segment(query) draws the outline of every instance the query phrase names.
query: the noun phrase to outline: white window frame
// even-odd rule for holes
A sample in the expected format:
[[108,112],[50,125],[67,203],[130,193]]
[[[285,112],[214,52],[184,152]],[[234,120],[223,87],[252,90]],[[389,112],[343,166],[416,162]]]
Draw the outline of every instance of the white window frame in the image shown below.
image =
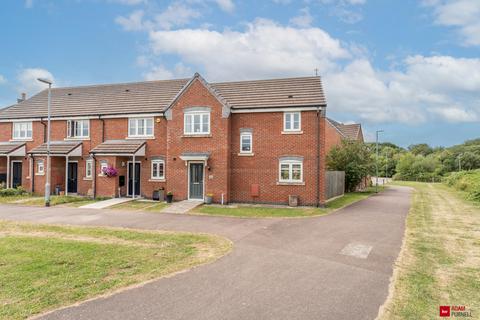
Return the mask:
[[[279,182],[292,183],[303,183],[303,162],[298,160],[282,160],[280,161],[279,162]],[[293,179],[293,165],[297,165],[299,164],[300,166],[300,179]],[[289,175],[288,179],[283,179],[282,176],[282,165],[288,165]]]
[[[45,165],[44,160],[38,160],[36,163],[36,175],[44,175],[45,173]],[[41,167],[41,171],[40,169]]]
[[85,163],[85,178],[88,179],[92,179],[93,175],[93,160],[91,159],[87,159]]
[[[286,132],[297,132],[301,131],[301,112],[297,111],[298,112],[284,112],[283,123],[283,131]],[[294,128],[294,118],[297,113],[299,118],[298,124],[298,128]],[[287,117],[290,117],[290,128],[287,128]]]
[[[137,138],[154,137],[154,129],[155,125],[153,117],[140,117],[138,118],[128,118],[128,137],[131,138]],[[139,134],[139,124],[142,120],[143,122],[143,134]],[[151,134],[147,134],[147,128],[149,128],[150,127],[146,124],[150,121],[151,123]],[[134,124],[134,128],[133,133],[131,133],[132,125],[133,122]]]
[[[156,159],[151,161],[151,179],[154,180],[165,180],[165,161],[160,159]],[[159,172],[160,172],[159,167],[160,163],[163,167],[162,174],[160,177]],[[154,166],[157,165],[157,176],[154,176]]]
[[[90,120],[88,119],[77,119],[73,120],[67,120],[67,138],[70,139],[83,139],[87,138],[87,140],[90,136]],[[79,128],[79,130],[78,130],[80,134],[78,136],[75,128],[75,124],[78,124]],[[84,135],[84,131],[85,127],[87,130],[87,135]],[[74,126],[73,135],[72,134],[72,125]]]
[[100,169],[99,176],[105,176],[104,171],[103,173],[103,168],[108,168],[108,162],[106,161],[100,161]]
[[[184,113],[184,134],[187,135],[209,135],[211,131],[211,119],[210,112],[208,111],[190,111]],[[200,131],[196,132],[194,132],[194,118],[197,114],[200,118]],[[204,119],[203,121],[204,115],[208,115],[208,131],[203,131]],[[190,126],[191,130],[191,132],[187,131],[187,118],[188,118],[191,117],[192,121]]]
[[[253,136],[252,132],[241,132],[240,135],[240,153],[245,154],[249,154],[253,153]],[[245,137],[246,136],[250,138],[250,150],[248,151],[243,150],[243,137]]]
[[[32,126],[32,122],[30,121],[26,121],[24,122],[13,122],[12,127],[12,139],[15,140],[27,140],[32,139],[33,133]],[[16,132],[20,133],[18,134],[20,135],[16,136]],[[17,130],[16,131],[16,127],[21,127]]]

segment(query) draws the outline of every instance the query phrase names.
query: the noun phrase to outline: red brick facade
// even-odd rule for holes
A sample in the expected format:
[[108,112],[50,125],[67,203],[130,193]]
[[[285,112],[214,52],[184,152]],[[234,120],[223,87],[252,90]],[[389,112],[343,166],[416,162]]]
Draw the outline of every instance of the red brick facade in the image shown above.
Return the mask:
[[[230,112],[215,95],[202,81],[197,79],[181,94],[165,115],[154,116],[154,137],[146,139],[146,155],[135,158],[141,165],[141,195],[151,199],[153,191],[161,188],[173,192],[175,200],[188,199],[188,162],[182,159],[182,155],[190,153],[208,154],[204,174],[204,194],[212,194],[214,202],[232,202],[273,203],[286,204],[290,195],[297,195],[301,205],[323,205],[325,201],[325,156],[331,145],[338,143],[335,135],[327,124],[322,110],[309,109],[301,111],[301,131],[288,134],[283,131],[284,112],[280,110],[265,112]],[[86,178],[85,161],[91,158],[90,151],[104,141],[128,139],[128,118],[94,118],[90,117],[90,138],[82,140],[82,157],[69,157],[69,161],[78,161],[78,178],[77,183],[78,195],[93,195],[107,197],[127,196],[127,169],[132,157],[121,155],[96,156],[94,161],[95,167],[92,179]],[[194,107],[208,108],[210,112],[210,134],[195,137],[184,134],[184,110]],[[28,155],[23,158],[22,186],[39,194],[44,192],[45,175],[38,175],[36,163],[46,158],[34,156],[31,160]],[[295,157],[303,159],[303,182],[294,184],[279,183],[279,162],[281,157]],[[52,156],[52,191],[58,186],[65,191],[66,164],[64,156]],[[33,138],[25,143],[27,152],[43,143],[45,126],[39,121],[33,121]],[[51,141],[65,141],[67,132],[67,120],[52,120]],[[252,155],[240,155],[240,133],[243,128],[252,131],[253,145]],[[151,180],[151,159],[165,159],[165,180]],[[0,142],[10,141],[12,137],[12,122],[1,122],[0,127]],[[100,164],[103,160],[118,170],[118,176],[110,178],[100,175]],[[0,157],[0,174],[6,171],[5,157]],[[126,177],[126,186],[119,187],[119,176]],[[258,194],[252,195],[252,189],[257,189]],[[32,160],[35,174],[31,173]]]

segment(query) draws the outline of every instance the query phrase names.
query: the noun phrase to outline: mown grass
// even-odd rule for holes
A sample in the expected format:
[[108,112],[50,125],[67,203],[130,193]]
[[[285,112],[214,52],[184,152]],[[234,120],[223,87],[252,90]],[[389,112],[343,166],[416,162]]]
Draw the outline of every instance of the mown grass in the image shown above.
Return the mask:
[[0,221],[0,319],[23,319],[58,307],[67,305],[106,293],[127,286],[139,283],[211,261],[227,253],[231,247],[231,242],[223,238],[202,234],[136,231],[120,229],[71,227],[6,222]]
[[459,192],[453,190],[441,184],[433,184],[409,182],[399,184],[409,186],[415,189],[412,206],[408,216],[405,243],[395,267],[391,293],[380,315],[379,319],[438,319],[439,305],[464,305],[474,313],[478,315],[480,308],[480,209],[472,203],[466,201]]
[[169,205],[164,202],[159,202],[139,200],[133,200],[135,201],[131,201],[112,206],[110,209],[128,210],[139,211],[158,212],[168,206]]
[[[102,198],[92,199],[80,196],[51,196],[50,201],[50,206],[65,205],[70,206],[77,207],[88,204],[103,200]],[[44,206],[45,202],[44,197],[38,196],[27,195],[16,196],[12,196],[0,197],[0,203],[9,204],[15,204],[31,206]]]
[[337,198],[327,203],[326,208],[318,208],[308,207],[298,208],[245,205],[239,205],[234,207],[230,206],[204,205],[194,210],[193,213],[198,214],[222,216],[257,218],[268,217],[304,217],[325,215],[337,209],[341,208],[368,197],[374,193],[374,189],[369,189],[362,192],[354,192],[345,194],[343,197]]

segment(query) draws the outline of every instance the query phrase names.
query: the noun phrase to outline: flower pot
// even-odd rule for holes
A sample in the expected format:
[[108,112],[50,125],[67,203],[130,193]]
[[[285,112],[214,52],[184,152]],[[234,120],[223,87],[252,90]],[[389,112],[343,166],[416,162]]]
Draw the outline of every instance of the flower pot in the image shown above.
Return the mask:
[[166,202],[168,203],[172,203],[173,201],[173,194],[167,194],[166,198]]
[[207,204],[211,204],[213,200],[213,197],[209,195],[206,195],[205,198],[205,203]]

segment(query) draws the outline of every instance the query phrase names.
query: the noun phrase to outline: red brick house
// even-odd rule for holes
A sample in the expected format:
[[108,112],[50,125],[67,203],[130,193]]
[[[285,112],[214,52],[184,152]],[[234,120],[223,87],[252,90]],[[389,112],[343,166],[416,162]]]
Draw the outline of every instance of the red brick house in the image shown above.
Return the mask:
[[[320,78],[313,77],[217,83],[209,83],[196,73],[191,79],[171,80],[105,85],[98,85],[52,89],[51,173],[52,191],[57,187],[68,193],[108,197],[140,195],[150,199],[153,191],[162,188],[173,193],[175,199],[204,199],[206,194],[212,194],[215,202],[287,203],[289,195],[298,195],[301,205],[321,205],[325,204],[326,110],[326,103]],[[43,193],[46,169],[47,90],[0,111],[0,177],[7,181],[8,186],[22,186],[35,193]],[[105,168],[116,168],[117,176],[109,177],[103,173]]]
[[364,142],[363,132],[360,124],[356,123],[352,124],[344,124],[327,117],[326,120],[326,146],[327,154],[335,146],[340,144],[342,140],[353,140],[357,141]]

